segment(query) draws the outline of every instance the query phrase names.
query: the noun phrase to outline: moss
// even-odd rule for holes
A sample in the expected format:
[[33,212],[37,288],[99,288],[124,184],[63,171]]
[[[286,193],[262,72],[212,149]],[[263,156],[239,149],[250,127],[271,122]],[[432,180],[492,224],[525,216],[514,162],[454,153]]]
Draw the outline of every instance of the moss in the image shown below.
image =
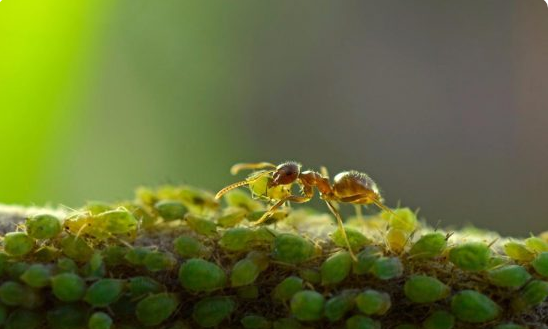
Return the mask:
[[[33,209],[29,216],[9,214],[10,222],[2,224],[3,242],[0,252],[0,324],[7,328],[86,328],[151,328],[155,329],[196,328],[349,328],[538,328],[548,322],[547,283],[548,234],[519,239],[504,239],[491,232],[452,231],[434,230],[418,220],[410,209],[395,209],[398,218],[387,212],[348,221],[346,228],[352,250],[358,259],[353,260],[339,230],[330,216],[300,207],[279,209],[266,225],[253,225],[267,209],[267,204],[239,190],[226,194],[226,204],[220,203],[208,192],[186,186],[164,186],[157,189],[139,189],[135,200],[111,204],[99,203],[88,204],[73,213]],[[258,181],[252,188],[258,191],[264,182]]]

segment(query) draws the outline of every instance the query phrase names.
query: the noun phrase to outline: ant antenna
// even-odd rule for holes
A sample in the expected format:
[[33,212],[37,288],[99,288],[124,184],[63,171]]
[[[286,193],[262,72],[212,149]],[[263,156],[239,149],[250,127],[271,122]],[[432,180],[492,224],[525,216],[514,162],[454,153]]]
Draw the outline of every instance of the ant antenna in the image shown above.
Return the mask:
[[220,199],[223,195],[232,190],[242,186],[247,185],[251,182],[246,180],[244,181],[237,182],[227,186],[219,191],[215,196],[215,199]]
[[256,169],[271,168],[276,168],[276,165],[273,164],[268,162],[262,162],[258,163],[238,163],[232,166],[230,170],[231,175],[236,175],[239,171],[248,169],[252,170]]

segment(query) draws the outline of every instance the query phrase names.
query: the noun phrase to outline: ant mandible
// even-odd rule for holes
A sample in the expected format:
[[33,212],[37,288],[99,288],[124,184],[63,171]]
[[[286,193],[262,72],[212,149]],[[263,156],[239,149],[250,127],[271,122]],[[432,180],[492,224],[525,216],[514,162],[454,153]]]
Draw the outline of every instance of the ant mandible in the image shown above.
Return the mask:
[[256,170],[264,170],[251,176],[247,179],[230,185],[222,189],[214,197],[218,199],[231,190],[242,186],[249,185],[266,175],[270,175],[268,182],[266,195],[269,189],[287,185],[289,191],[292,184],[298,184],[302,191],[302,195],[293,195],[289,193],[277,197],[277,202],[258,220],[253,225],[260,224],[267,220],[280,206],[287,202],[306,203],[314,196],[314,186],[318,191],[320,196],[326,203],[329,209],[336,218],[339,227],[351,255],[355,259],[343,225],[342,216],[331,202],[339,202],[363,205],[373,204],[385,211],[394,214],[392,210],[385,206],[376,183],[366,174],[356,171],[345,171],[336,175],[332,184],[328,176],[312,170],[301,171],[301,164],[290,161],[277,166],[268,162],[235,164],[231,169],[231,174],[236,174],[241,170],[247,169]]

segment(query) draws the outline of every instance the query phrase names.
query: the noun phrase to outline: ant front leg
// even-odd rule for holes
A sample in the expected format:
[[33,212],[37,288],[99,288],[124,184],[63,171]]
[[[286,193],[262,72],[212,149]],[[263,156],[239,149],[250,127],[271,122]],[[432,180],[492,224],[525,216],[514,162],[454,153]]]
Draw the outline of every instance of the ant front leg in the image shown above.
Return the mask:
[[328,207],[333,214],[335,216],[340,230],[346,243],[348,250],[351,256],[354,261],[357,261],[357,257],[354,254],[352,249],[345,229],[343,223],[342,218],[340,214],[333,205],[330,201],[326,200],[325,201]]
[[255,222],[251,225],[254,226],[259,225],[267,220],[272,216],[276,209],[277,209],[281,206],[286,202],[291,201],[289,202],[303,203],[307,202],[312,198],[308,196],[299,196],[291,195],[289,196],[284,198],[280,200],[275,204],[267,211]]

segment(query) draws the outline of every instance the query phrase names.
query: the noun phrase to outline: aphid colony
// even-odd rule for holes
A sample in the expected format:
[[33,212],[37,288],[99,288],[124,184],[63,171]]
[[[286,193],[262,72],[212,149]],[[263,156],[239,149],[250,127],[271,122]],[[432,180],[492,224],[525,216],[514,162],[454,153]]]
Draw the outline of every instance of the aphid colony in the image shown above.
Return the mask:
[[[112,205],[93,202],[60,218],[45,214],[30,216],[13,231],[4,235],[0,255],[0,325],[7,329],[67,329],[152,328],[175,329],[202,328],[289,329],[299,328],[397,329],[506,328],[541,328],[547,322],[548,270],[548,238],[544,236],[492,244],[492,240],[466,239],[466,232],[447,233],[420,226],[414,212],[406,208],[383,211],[378,215],[349,219],[343,228],[326,223],[329,235],[316,234],[316,219],[326,215],[309,209],[294,209],[280,205],[274,209],[238,189],[223,195],[222,204],[209,193],[188,187],[167,187],[155,190],[138,189],[136,201]],[[246,183],[257,196],[264,196],[265,187],[272,193],[287,193],[284,186],[268,186],[268,180],[257,179]],[[310,231],[295,228],[289,223],[299,223]]]

